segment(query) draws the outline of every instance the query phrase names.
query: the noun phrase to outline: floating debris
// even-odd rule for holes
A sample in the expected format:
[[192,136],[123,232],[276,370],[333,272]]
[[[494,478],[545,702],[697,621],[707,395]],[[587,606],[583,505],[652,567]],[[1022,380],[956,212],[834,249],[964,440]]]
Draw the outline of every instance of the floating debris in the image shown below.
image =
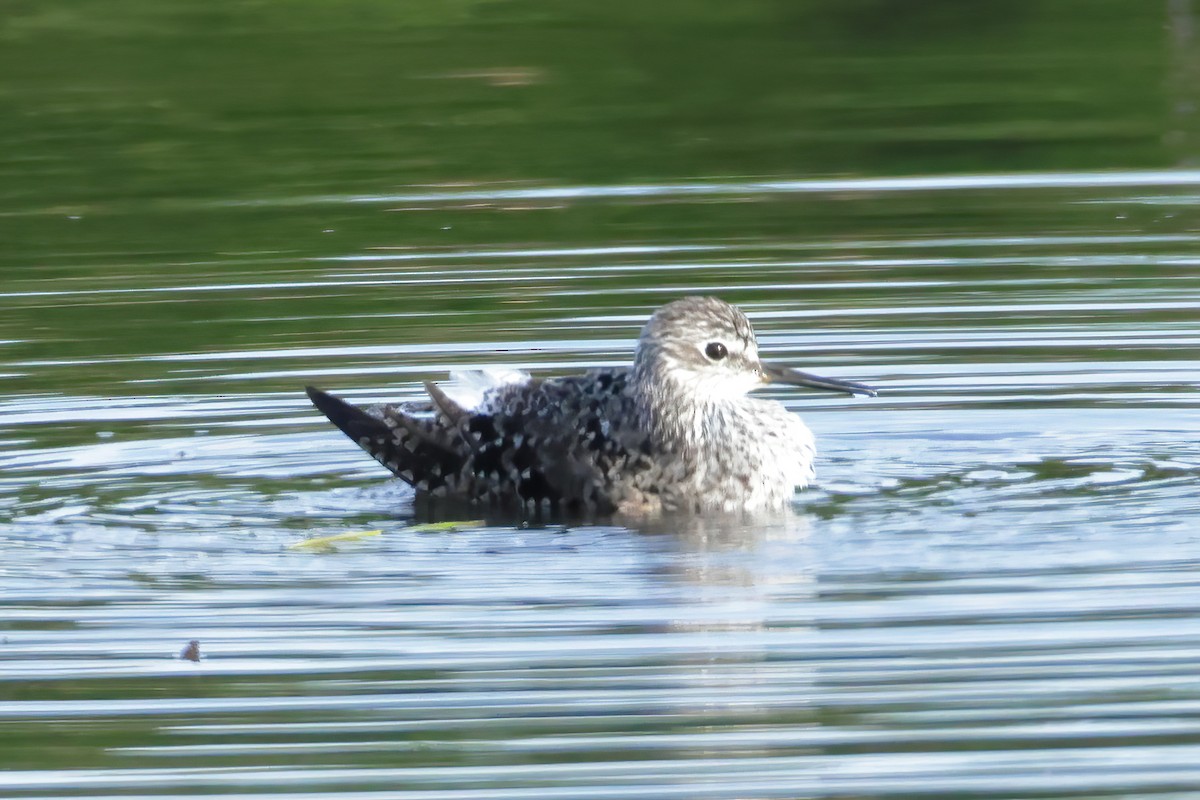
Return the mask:
[[189,641],[183,650],[179,654],[179,659],[195,662],[201,661],[200,644],[199,640],[194,639]]
[[486,524],[484,520],[464,520],[456,521],[418,524],[407,527],[403,531],[410,532],[422,533],[443,532],[455,532],[463,528],[477,527],[481,527]]
[[289,545],[288,550],[299,550],[328,551],[336,549],[336,544],[359,541],[368,538],[382,535],[382,530],[377,529],[373,530],[348,532],[339,534],[309,538]]
[[[297,551],[320,552],[331,552],[336,550],[338,545],[356,542],[382,535],[384,531],[377,529],[362,531],[356,531],[305,539],[288,545],[287,549]],[[403,533],[441,533],[454,532],[464,528],[479,527],[486,523],[482,520],[464,520],[458,521],[416,524],[399,529]]]

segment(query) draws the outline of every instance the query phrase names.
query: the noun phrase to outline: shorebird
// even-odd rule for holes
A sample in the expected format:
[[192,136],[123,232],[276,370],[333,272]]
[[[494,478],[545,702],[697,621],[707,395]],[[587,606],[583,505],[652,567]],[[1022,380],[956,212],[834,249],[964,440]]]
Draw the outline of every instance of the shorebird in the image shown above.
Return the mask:
[[761,362],[751,323],[738,308],[713,297],[686,297],[659,308],[641,330],[632,367],[597,368],[578,376],[538,379],[512,369],[453,373],[448,384],[425,383],[430,402],[422,415],[411,406],[391,405],[359,408],[310,386],[306,391],[316,407],[363,449],[422,495],[451,498],[489,506],[640,515],[661,511],[760,510],[783,508],[814,476],[815,438],[800,418],[776,402],[750,397],[749,392],[771,382],[870,396],[877,392],[862,384],[819,376]]

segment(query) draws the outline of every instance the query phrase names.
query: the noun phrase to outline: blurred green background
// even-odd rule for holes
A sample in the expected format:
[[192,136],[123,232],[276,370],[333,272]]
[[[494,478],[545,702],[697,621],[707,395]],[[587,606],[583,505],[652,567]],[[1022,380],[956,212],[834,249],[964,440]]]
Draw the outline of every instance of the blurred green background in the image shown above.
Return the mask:
[[229,200],[385,192],[410,184],[507,181],[617,183],[712,176],[878,174],[1170,166],[1181,158],[1177,138],[1164,137],[1183,98],[1187,54],[1172,51],[1171,3],[1148,0],[894,0],[552,3],[517,0],[430,0],[426,2],[146,2],[142,0],[80,0],[70,3],[9,0],[0,11],[0,208],[9,213],[163,200]]
[[[229,289],[320,277],[310,259],[373,252],[372,248],[492,247],[731,242],[766,245],[796,238],[856,242],[923,231],[944,236],[1175,229],[1178,223],[1144,214],[1120,222],[1107,210],[1009,195],[888,197],[821,195],[596,200],[588,188],[648,183],[867,176],[1166,168],[1189,163],[1195,151],[1196,46],[1189,0],[823,0],[545,2],[541,0],[259,1],[10,0],[0,7],[0,287],[9,311],[0,322],[0,338],[19,340],[21,356],[82,358],[301,343],[324,326],[311,317],[407,307],[497,313],[496,286],[477,285],[455,290],[380,289],[365,304],[361,292]],[[441,331],[404,320],[358,326],[339,320],[336,333],[360,342],[471,337],[461,319]],[[583,186],[579,198],[421,201],[402,197],[433,190]],[[610,291],[662,279],[652,273],[606,277]],[[511,295],[563,286],[551,282],[508,288]],[[198,286],[218,287],[209,295],[159,292]],[[613,297],[596,297],[585,304],[612,307]]]

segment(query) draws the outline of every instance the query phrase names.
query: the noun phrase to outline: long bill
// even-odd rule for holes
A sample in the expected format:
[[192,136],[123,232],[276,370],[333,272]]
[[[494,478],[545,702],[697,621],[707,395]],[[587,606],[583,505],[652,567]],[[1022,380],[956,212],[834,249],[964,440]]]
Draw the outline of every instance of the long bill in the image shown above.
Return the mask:
[[872,397],[877,396],[877,391],[864,384],[832,378],[823,377],[784,366],[777,366],[763,363],[762,367],[763,375],[767,381],[829,391],[844,392],[854,395],[859,394]]

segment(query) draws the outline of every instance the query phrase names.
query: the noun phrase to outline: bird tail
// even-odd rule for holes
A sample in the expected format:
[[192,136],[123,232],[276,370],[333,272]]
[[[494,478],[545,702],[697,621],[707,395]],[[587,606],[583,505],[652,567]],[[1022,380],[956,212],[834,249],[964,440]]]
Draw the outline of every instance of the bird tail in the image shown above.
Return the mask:
[[[396,449],[393,432],[383,420],[366,412],[362,409],[312,386],[307,386],[306,392],[314,406],[326,416],[332,423],[365,451],[381,463],[391,468],[390,462],[396,462]],[[393,469],[398,475],[400,470]]]
[[376,440],[389,438],[389,427],[380,419],[372,416],[361,409],[314,387],[308,386],[306,392],[312,403],[340,430],[370,453],[383,444]]
[[311,386],[305,389],[313,404],[337,427],[371,456],[407,483],[422,491],[434,491],[444,486],[461,466],[461,457],[441,441],[434,426],[428,421],[417,420],[391,407],[382,408],[382,418]]

